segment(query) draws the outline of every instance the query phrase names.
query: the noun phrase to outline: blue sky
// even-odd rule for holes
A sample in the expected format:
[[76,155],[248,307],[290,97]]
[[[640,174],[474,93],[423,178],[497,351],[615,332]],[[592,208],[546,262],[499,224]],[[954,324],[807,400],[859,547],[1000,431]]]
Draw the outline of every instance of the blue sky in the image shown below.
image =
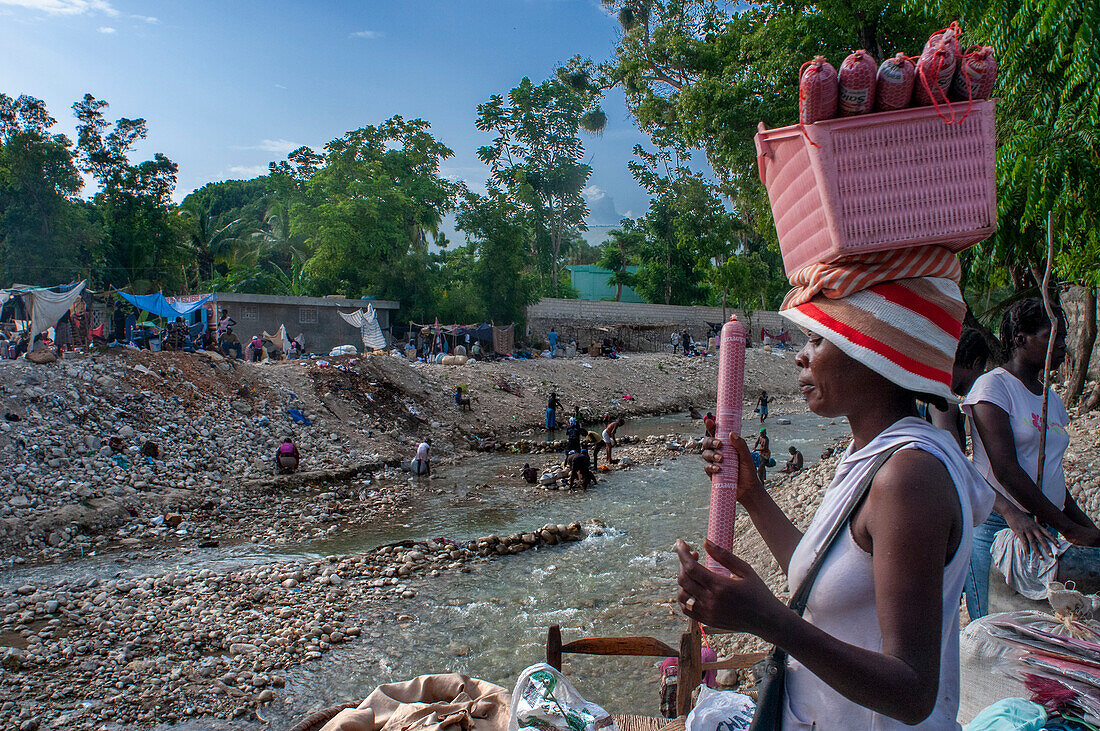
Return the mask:
[[[44,99],[63,132],[73,132],[70,105],[87,91],[111,104],[109,116],[145,117],[150,137],[138,150],[141,160],[161,151],[180,165],[177,199],[209,181],[252,177],[265,171],[267,163],[304,144],[318,147],[349,130],[399,114],[429,120],[435,135],[457,153],[446,165],[446,175],[480,187],[487,171],[476,157],[476,148],[488,139],[475,129],[476,106],[494,93],[504,93],[526,75],[537,81],[552,74],[557,65],[578,54],[602,61],[611,55],[618,36],[618,24],[601,10],[598,0],[387,0],[310,2],[213,0],[178,2],[136,2],[132,0],[0,0],[0,91],[12,96],[24,93]],[[610,121],[603,137],[584,137],[593,171],[589,192],[593,204],[608,194],[620,214],[643,215],[649,201],[625,168],[634,144],[646,141],[627,113],[620,92],[612,92],[604,103]]]

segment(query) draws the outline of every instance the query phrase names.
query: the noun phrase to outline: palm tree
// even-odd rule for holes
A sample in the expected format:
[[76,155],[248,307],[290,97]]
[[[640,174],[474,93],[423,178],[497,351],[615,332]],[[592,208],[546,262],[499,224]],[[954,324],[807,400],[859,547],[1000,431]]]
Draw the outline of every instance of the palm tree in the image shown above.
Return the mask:
[[195,256],[195,276],[197,280],[202,280],[204,273],[208,279],[215,279],[215,264],[225,259],[226,252],[234,248],[237,237],[233,236],[231,229],[240,222],[238,218],[221,227],[217,227],[209,209],[197,211],[189,208],[180,209],[180,217],[190,221],[190,231],[189,240],[191,249]]

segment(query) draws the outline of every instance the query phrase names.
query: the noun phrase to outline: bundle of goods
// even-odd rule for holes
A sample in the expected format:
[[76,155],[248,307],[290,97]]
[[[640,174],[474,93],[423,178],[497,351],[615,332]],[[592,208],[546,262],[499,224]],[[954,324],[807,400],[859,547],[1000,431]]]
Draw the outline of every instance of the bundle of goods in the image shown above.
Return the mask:
[[1100,624],[1090,619],[1094,607],[1100,600],[1094,596],[1085,596],[1054,582],[1051,587],[1050,602],[1055,608],[1055,615],[1038,612],[1014,612],[989,616],[989,635],[1022,653],[1017,658],[999,664],[995,670],[1024,683],[1034,702],[1041,704],[1050,712],[1100,725]]
[[860,253],[934,244],[960,251],[988,237],[996,230],[994,102],[990,99],[998,68],[991,47],[974,47],[961,52],[957,23],[932,35],[919,57],[899,53],[879,64],[863,49],[852,52],[838,70],[821,55],[803,65],[799,77],[799,124],[768,130],[762,123],[755,138],[761,179],[767,188],[788,276],[802,267]]

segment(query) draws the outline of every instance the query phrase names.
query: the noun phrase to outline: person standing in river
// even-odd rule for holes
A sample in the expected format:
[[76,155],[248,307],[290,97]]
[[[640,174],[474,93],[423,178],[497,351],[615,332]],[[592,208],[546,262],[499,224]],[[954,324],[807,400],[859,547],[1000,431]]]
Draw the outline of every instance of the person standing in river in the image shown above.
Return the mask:
[[571,416],[566,434],[566,450],[567,454],[571,452],[576,452],[581,450],[581,429],[576,418]]
[[[756,635],[784,651],[773,658],[786,668],[778,711],[781,728],[856,731],[959,731],[959,600],[968,567],[974,525],[985,520],[993,504],[993,492],[947,432],[917,418],[915,399],[944,403],[950,397],[951,370],[965,308],[959,285],[961,269],[953,253],[942,247],[926,246],[850,257],[836,263],[803,268],[796,273],[780,313],[808,332],[808,342],[796,356],[799,388],[811,411],[822,417],[848,419],[853,437],[809,526],[802,532],[783,512],[753,470],[747,444],[736,433],[703,442],[708,475],[723,469],[720,448],[728,438],[739,456],[737,499],[798,594],[809,593],[804,615],[780,601],[747,562],[708,541],[706,553],[732,573],[728,577],[708,571],[684,541],[676,543],[680,562],[678,601],[688,618],[717,628]],[[809,572],[820,555],[824,560],[817,574]]]
[[602,434],[602,439],[605,445],[607,462],[610,465],[618,462],[612,458],[612,447],[617,444],[615,437],[618,428],[625,423],[625,419],[621,417],[616,420],[610,422],[606,426]]
[[557,392],[551,392],[548,401],[546,415],[546,428],[551,431],[556,429],[556,415],[557,411],[560,406],[560,402],[556,393]]
[[766,390],[762,390],[757,402],[756,411],[759,415],[760,423],[764,423],[768,416],[768,411],[769,397]]

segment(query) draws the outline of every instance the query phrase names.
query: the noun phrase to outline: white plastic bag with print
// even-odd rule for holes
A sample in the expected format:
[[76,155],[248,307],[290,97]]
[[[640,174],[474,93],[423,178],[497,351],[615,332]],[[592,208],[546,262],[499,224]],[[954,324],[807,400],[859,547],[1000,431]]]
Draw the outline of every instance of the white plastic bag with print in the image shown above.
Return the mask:
[[540,663],[529,667],[522,672],[513,691],[509,727],[509,731],[519,731],[523,729],[537,729],[541,731],[597,731],[602,730],[619,731],[617,724],[607,712],[597,705],[586,701],[560,672],[545,663]]
[[750,697],[733,691],[715,690],[701,684],[697,701],[686,720],[686,731],[744,731],[749,729],[755,710],[755,704]]

